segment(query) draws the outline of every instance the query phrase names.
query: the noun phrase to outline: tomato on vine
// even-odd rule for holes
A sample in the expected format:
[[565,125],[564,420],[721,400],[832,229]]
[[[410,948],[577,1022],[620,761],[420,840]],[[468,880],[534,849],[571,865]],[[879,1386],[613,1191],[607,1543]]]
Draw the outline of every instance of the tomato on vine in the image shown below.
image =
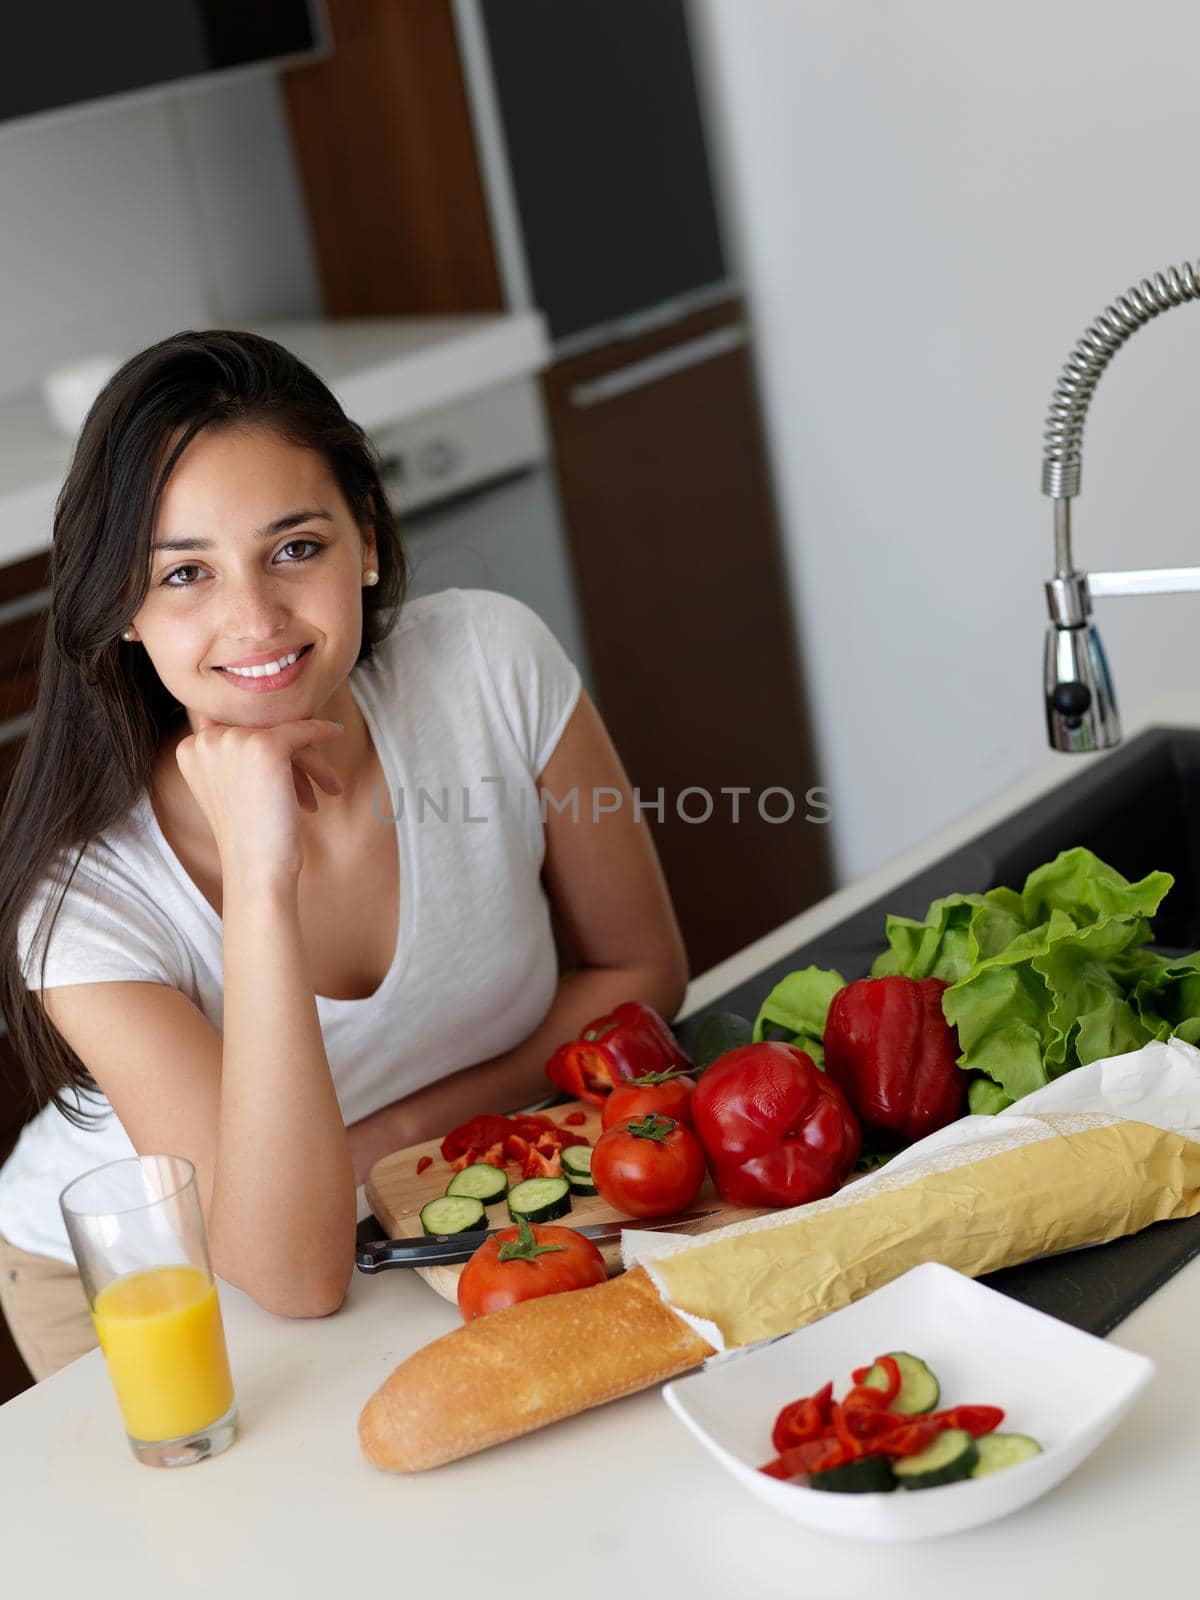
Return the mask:
[[612,1125],[598,1140],[593,1151],[591,1171],[598,1194],[618,1211],[637,1217],[663,1216],[685,1208],[694,1198],[705,1178],[704,1152],[694,1134],[675,1119],[654,1111],[641,1118]]

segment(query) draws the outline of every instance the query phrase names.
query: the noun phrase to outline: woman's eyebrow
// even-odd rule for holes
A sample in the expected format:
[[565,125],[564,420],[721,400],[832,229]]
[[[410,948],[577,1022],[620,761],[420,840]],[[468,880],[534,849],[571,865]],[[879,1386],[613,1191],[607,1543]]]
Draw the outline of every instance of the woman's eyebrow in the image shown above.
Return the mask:
[[[316,520],[334,521],[334,515],[325,510],[311,509],[294,512],[276,520],[255,532],[254,537],[261,539],[274,538],[280,534],[304,523]],[[213,540],[191,537],[157,542],[152,545],[152,551],[184,551],[205,550],[213,548]]]

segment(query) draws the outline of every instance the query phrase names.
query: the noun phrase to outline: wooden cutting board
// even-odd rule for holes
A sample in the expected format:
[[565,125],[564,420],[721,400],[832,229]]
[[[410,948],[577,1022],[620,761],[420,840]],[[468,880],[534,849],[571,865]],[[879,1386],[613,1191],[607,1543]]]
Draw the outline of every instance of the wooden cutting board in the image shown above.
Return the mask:
[[[440,1155],[440,1137],[393,1153],[377,1162],[366,1181],[366,1195],[375,1216],[391,1238],[421,1237],[420,1208],[444,1193],[454,1171]],[[689,1228],[688,1233],[702,1233],[741,1219],[764,1214],[763,1210],[732,1207],[718,1197],[709,1177],[688,1210],[714,1208],[714,1214]],[[587,1114],[583,1125],[566,1126],[566,1131],[584,1135],[593,1146],[601,1134],[600,1108],[575,1101],[559,1104],[542,1113],[565,1127],[565,1117],[581,1111]],[[598,1196],[572,1195],[572,1210],[558,1221],[563,1225],[611,1221],[623,1215]],[[443,1297],[455,1302],[461,1264],[414,1269]],[[488,1227],[504,1227],[512,1224],[504,1201],[487,1208]],[[600,1246],[611,1276],[621,1270],[620,1241]],[[432,1163],[418,1176],[416,1166],[424,1156],[432,1157]],[[507,1168],[511,1185],[516,1177],[515,1167]]]

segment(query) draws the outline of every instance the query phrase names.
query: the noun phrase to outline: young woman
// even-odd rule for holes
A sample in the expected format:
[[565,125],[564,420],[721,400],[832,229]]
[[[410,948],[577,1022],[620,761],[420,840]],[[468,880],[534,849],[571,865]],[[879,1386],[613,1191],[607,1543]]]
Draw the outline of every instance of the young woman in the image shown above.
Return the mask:
[[[57,1203],[62,1187],[86,1169],[137,1151],[182,1153],[196,1165],[215,1271],[277,1314],[315,1317],[339,1308],[352,1270],[356,1188],[382,1154],[436,1135],[481,1110],[511,1110],[545,1094],[544,1061],[589,1019],[632,997],[673,1016],[687,981],[682,942],[647,828],[636,819],[625,773],[574,668],[543,624],[519,602],[484,591],[451,591],[403,604],[405,559],[368,443],[322,382],[278,344],[243,332],[184,332],[135,356],[109,382],[87,419],[56,511],[50,613],[33,722],[0,819],[0,1006],[40,1107],[0,1174],[0,1305],[34,1377],[43,1377],[96,1343]],[[576,964],[560,973],[550,907]]]

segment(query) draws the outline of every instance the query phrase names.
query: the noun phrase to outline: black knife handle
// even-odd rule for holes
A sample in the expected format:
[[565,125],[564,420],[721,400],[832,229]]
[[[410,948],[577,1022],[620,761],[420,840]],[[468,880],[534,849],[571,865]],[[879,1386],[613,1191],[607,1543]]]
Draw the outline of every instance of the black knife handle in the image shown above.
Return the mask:
[[489,1233],[433,1236],[403,1240],[386,1240],[374,1241],[358,1246],[355,1253],[355,1265],[362,1272],[372,1274],[385,1269],[422,1265],[451,1264],[469,1259]]

